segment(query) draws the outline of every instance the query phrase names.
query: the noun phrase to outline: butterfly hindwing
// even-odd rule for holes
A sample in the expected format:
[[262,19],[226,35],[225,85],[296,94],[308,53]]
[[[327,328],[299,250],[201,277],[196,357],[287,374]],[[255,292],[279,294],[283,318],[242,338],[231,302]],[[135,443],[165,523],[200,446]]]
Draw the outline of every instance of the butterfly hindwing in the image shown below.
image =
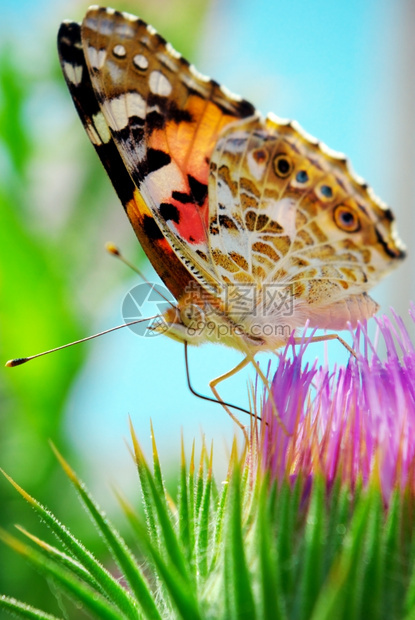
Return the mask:
[[[296,123],[272,117],[247,119],[224,129],[212,154],[209,194],[211,200],[209,226],[211,237],[211,255],[219,277],[237,289],[244,285],[260,286],[263,298],[271,294],[271,287],[292,299],[294,311],[299,317],[299,325],[307,320],[313,325],[335,329],[345,328],[348,320],[355,325],[358,319],[367,318],[376,312],[378,306],[365,294],[404,255],[394,236],[393,217],[390,211],[352,171],[343,155],[329,150],[303,131]],[[267,303],[257,294],[258,304]],[[234,321],[239,319],[229,308]]]

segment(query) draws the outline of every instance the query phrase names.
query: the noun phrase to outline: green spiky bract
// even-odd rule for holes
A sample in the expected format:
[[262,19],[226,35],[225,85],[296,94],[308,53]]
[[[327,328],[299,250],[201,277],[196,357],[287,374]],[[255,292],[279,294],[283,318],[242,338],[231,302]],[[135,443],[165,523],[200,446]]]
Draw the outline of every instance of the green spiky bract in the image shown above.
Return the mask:
[[[86,510],[102,537],[117,567],[116,576],[112,575],[54,515],[9,478],[11,483],[55,535],[58,545],[53,546],[18,528],[35,545],[27,543],[5,531],[0,532],[2,540],[19,553],[62,592],[92,617],[102,619],[170,618],[197,619],[243,619],[312,620],[415,617],[415,538],[413,534],[413,500],[410,493],[395,491],[387,508],[383,502],[378,480],[374,477],[364,488],[351,488],[337,480],[328,490],[324,477],[318,473],[311,479],[288,479],[270,484],[267,475],[252,475],[251,458],[239,454],[234,442],[227,478],[219,491],[212,477],[212,457],[203,446],[199,468],[196,474],[194,451],[187,467],[183,449],[175,503],[166,491],[155,442],[153,446],[153,467],[149,466],[132,431],[134,451],[141,484],[145,518],[138,516],[124,498],[118,498],[134,532],[136,546],[133,551],[111,524],[72,469],[56,451],[57,456]],[[19,618],[52,618],[56,617],[4,595],[0,600],[0,608]],[[60,608],[68,599],[60,597]]]

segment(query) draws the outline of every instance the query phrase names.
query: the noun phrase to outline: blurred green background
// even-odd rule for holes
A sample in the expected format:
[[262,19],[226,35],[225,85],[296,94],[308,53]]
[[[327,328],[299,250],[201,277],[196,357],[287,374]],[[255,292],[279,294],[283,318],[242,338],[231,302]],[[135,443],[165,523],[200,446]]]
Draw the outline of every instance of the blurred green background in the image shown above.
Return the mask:
[[[89,2],[0,2],[0,360],[32,354],[121,323],[120,309],[123,297],[138,279],[103,251],[105,242],[114,241],[130,259],[147,270],[144,257],[74,109],[59,68],[55,38],[61,20],[68,18],[81,20]],[[414,1],[354,0],[348,3],[258,1],[161,0],[124,2],[111,1],[111,6],[137,14],[150,23],[198,68],[254,102],[265,113],[271,109],[280,116],[294,117],[309,131],[337,150],[346,151],[357,170],[395,210],[404,240],[410,244],[414,235],[414,57]],[[136,488],[134,470],[122,437],[127,434],[127,415],[131,415],[145,447],[149,447],[149,417],[153,418],[162,458],[173,461],[178,457],[181,427],[187,443],[203,429],[209,441],[213,436],[220,461],[225,459],[233,428],[221,408],[195,400],[186,389],[182,347],[165,339],[139,339],[125,329],[94,342],[51,355],[16,369],[0,369],[0,465],[31,493],[56,510],[61,520],[76,522],[76,533],[99,550],[100,544],[82,516],[46,442],[52,439],[93,489],[100,502],[117,518],[109,482],[130,490]],[[59,613],[50,588],[22,561],[0,546],[0,591]],[[213,346],[192,352],[191,370],[198,390],[206,392],[209,379],[237,363],[238,355]],[[373,294],[377,300],[406,314],[409,299],[414,297],[414,262],[410,261]],[[7,483],[0,480],[0,524],[9,528],[18,521],[36,534],[40,527]],[[222,389],[225,397],[241,404],[247,403],[246,374]],[[342,361],[344,353],[333,344],[329,356]]]

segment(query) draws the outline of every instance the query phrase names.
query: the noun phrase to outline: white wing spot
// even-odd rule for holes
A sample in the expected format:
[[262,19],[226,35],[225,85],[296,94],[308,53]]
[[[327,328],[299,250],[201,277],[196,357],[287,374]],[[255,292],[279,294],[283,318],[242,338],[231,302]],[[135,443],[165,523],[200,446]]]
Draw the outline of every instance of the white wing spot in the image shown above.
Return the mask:
[[227,97],[234,100],[235,101],[242,101],[242,97],[232,92],[225,86],[221,85],[220,88],[221,92]]
[[175,59],[171,58],[171,56],[166,54],[162,52],[157,53],[157,57],[161,63],[162,64],[171,71],[173,72],[177,72],[178,70],[178,65]]
[[191,72],[194,77],[203,82],[208,82],[210,81],[210,77],[205,75],[198,71],[194,65],[192,64],[190,65],[189,66],[189,71]]
[[145,118],[146,114],[146,102],[140,94],[136,92],[129,92],[125,94],[126,101],[126,105],[129,116],[135,116],[141,118]]
[[172,86],[170,82],[164,74],[157,70],[151,72],[149,79],[149,87],[152,93],[156,95],[166,97],[170,95],[172,91]]
[[127,12],[122,12],[122,14],[123,18],[131,22],[137,22],[138,20],[139,19],[135,16]]
[[105,36],[106,36],[110,37],[113,33],[114,29],[114,21],[110,18],[108,19],[103,19],[97,22],[97,24],[96,31]]
[[137,68],[141,70],[145,70],[149,67],[149,62],[145,55],[140,54],[136,54],[133,59],[133,63]]
[[136,29],[132,22],[134,20],[129,20],[131,21],[125,22],[117,23],[116,31],[116,35],[121,39],[131,39],[135,38],[136,34]]
[[149,24],[146,29],[147,29],[147,32],[151,35],[156,35],[157,33],[156,29],[152,26]]
[[188,89],[193,90],[199,93],[203,96],[207,96],[207,90],[204,84],[200,83],[200,81],[193,79],[192,75],[185,72],[180,72],[179,76],[182,82]]
[[120,58],[124,58],[126,55],[126,51],[124,46],[120,44],[118,44],[114,47],[113,52],[113,53],[116,57]]
[[87,53],[91,67],[95,69],[101,69],[104,64],[105,59],[106,55],[106,49],[97,50],[94,46],[88,46]]
[[[96,16],[94,17],[88,15],[85,19],[84,22],[85,26],[90,29],[96,31],[97,29],[97,24],[98,22]],[[91,7],[92,9],[95,8],[97,9],[99,7]]]
[[173,57],[177,59],[179,59],[181,58],[181,54],[168,42],[167,41],[165,48],[168,53]]
[[128,116],[126,108],[126,104],[125,99],[126,95],[120,95],[120,96],[103,102],[102,106],[104,111],[104,114],[109,126],[114,130],[118,130],[122,129],[128,125]]
[[65,75],[71,83],[75,85],[79,85],[82,79],[83,67],[80,65],[74,65],[70,63],[64,62],[63,64],[63,68]]
[[151,41],[149,37],[145,35],[143,36],[142,36],[140,40],[143,45],[148,48],[150,47],[151,43]]
[[107,143],[111,140],[111,136],[109,128],[101,111],[96,114],[92,117],[94,125],[103,143]]
[[[296,131],[311,144],[315,145],[319,143],[318,139],[313,136],[308,132],[296,121],[292,120],[289,124],[291,124],[292,128]],[[331,149],[327,149],[327,154],[337,157],[343,158],[344,156],[343,154],[333,152]],[[324,145],[320,144],[320,148]],[[330,154],[328,151],[330,150]]]
[[145,118],[146,110],[146,103],[139,93],[135,92],[128,92],[103,103],[106,121],[113,130],[119,130],[128,126],[130,117],[135,116],[141,118]]
[[124,75],[124,72],[122,68],[121,68],[115,63],[111,61],[108,61],[106,65],[107,68],[112,80],[114,84],[120,83],[121,82]]
[[[346,157],[344,153],[336,151],[332,149],[323,143],[321,142],[319,145],[321,151],[326,155],[335,159],[343,160],[347,158]],[[354,176],[353,172],[351,172],[351,175]],[[304,134],[306,132],[303,132],[303,136]]]
[[92,124],[89,123],[85,125],[85,128],[88,136],[90,140],[94,145],[98,146],[102,145],[102,141],[100,137]]

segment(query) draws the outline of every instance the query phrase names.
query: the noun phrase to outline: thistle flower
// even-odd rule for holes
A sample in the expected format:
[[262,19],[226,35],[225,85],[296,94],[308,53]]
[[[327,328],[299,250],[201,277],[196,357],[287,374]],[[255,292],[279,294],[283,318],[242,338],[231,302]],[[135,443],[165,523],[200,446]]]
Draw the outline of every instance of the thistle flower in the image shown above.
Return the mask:
[[[307,477],[321,471],[329,487],[337,476],[353,487],[360,478],[365,484],[373,476],[377,476],[386,502],[394,488],[415,490],[415,349],[401,318],[393,312],[394,324],[386,315],[376,319],[378,332],[386,346],[386,360],[381,360],[377,352],[377,347],[370,338],[365,325],[360,325],[352,335],[356,358],[351,356],[347,366],[330,370],[327,365],[304,365],[303,359],[310,340],[306,338],[291,358],[290,353],[293,343],[289,343],[281,357],[271,388],[280,420],[276,416],[270,398],[265,404],[262,415],[264,420],[258,450],[262,468],[270,473],[272,478],[282,480],[286,475]],[[410,317],[415,321],[415,306],[411,304]]]

